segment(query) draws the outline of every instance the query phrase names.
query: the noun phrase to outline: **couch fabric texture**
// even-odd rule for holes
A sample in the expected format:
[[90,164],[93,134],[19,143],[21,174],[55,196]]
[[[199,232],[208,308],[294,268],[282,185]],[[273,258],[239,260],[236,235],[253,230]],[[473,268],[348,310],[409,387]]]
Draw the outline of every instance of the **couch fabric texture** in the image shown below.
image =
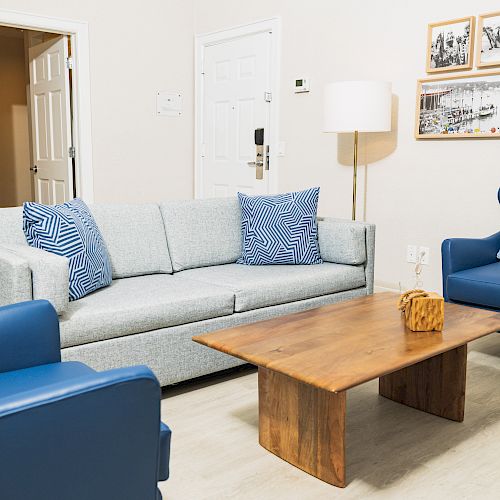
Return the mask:
[[318,241],[324,263],[314,265],[281,265],[249,266],[235,263],[241,253],[241,215],[237,198],[203,200],[171,201],[155,205],[94,205],[90,208],[100,229],[109,254],[113,273],[112,284],[76,301],[64,301],[62,289],[67,288],[67,260],[28,246],[22,238],[22,209],[0,209],[0,280],[7,285],[0,290],[0,305],[36,298],[45,298],[54,304],[60,317],[62,356],[66,361],[82,361],[98,371],[134,364],[146,364],[153,370],[163,386],[242,364],[240,360],[212,350],[191,341],[193,335],[296,312],[372,293],[375,238],[375,228],[372,224],[318,218]]

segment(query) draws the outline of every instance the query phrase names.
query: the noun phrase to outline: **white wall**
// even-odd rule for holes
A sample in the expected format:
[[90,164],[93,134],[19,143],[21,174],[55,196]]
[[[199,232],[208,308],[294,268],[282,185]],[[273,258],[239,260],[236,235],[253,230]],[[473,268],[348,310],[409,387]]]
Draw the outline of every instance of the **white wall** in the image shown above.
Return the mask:
[[[440,288],[440,241],[447,236],[480,236],[492,233],[499,228],[500,210],[495,195],[500,182],[500,141],[491,140],[417,141],[413,137],[416,79],[425,75],[426,29],[429,22],[499,10],[498,3],[492,0],[419,1],[393,0],[362,1],[314,0],[303,2],[296,0],[151,0],[147,2],[51,0],[0,0],[0,7],[72,19],[88,21],[90,26],[92,114],[96,201],[136,201],[192,197],[193,190],[193,34],[207,32],[274,16],[281,16],[283,29],[282,56],[281,137],[286,143],[286,157],[282,158],[280,185],[282,191],[316,185],[322,187],[320,209],[322,214],[349,218],[351,190],[350,138],[321,133],[323,83],[341,79],[382,79],[391,81],[398,102],[397,133],[370,137],[369,150],[361,152],[369,158],[383,158],[368,165],[366,219],[377,223],[377,253],[376,278],[379,284],[412,286],[411,266],[405,262],[406,245],[410,243],[431,247],[431,264],[424,272],[424,285],[429,288]],[[157,118],[154,113],[154,94],[157,89],[184,91],[185,113],[181,118]],[[291,83],[298,76],[310,76],[313,88],[309,94],[295,95]]]
[[[411,244],[430,246],[430,265],[425,268],[423,275],[425,288],[440,289],[440,243],[447,236],[485,236],[500,229],[500,210],[495,194],[500,184],[500,140],[415,141],[414,134],[416,78],[425,77],[426,31],[428,23],[499,10],[498,2],[491,0],[419,1],[387,0],[348,2],[317,0],[306,2],[279,0],[255,0],[251,2],[236,2],[229,0],[195,0],[195,32],[203,33],[275,16],[282,18],[282,66],[281,137],[286,143],[286,155],[281,162],[280,187],[282,191],[317,185],[321,186],[320,213],[350,218],[352,166],[348,165],[351,153],[351,138],[322,133],[322,96],[324,84],[330,81],[356,79],[378,79],[392,81],[397,107],[397,133],[370,135],[367,148],[361,154],[373,159],[367,167],[366,219],[377,224],[376,281],[381,285],[397,287],[400,281],[404,286],[413,286],[412,265],[406,263],[406,245]],[[311,77],[310,94],[293,94],[293,80],[302,76]]]
[[[191,0],[149,0],[145,2],[87,0],[83,1],[71,0],[64,2],[56,0],[0,0],[0,8],[89,22],[94,181],[95,201],[122,201],[137,202],[170,198],[185,198],[193,196],[193,54],[193,12]],[[184,116],[177,118],[155,116],[155,94],[157,90],[182,90],[185,95]]]

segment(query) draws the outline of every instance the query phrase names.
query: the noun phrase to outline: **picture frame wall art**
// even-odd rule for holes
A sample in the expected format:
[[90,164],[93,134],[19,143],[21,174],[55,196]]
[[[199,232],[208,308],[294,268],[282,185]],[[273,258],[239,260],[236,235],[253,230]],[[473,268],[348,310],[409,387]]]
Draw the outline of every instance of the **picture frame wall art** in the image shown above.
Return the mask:
[[429,24],[428,29],[427,54],[427,61],[426,65],[427,73],[435,73],[449,71],[459,71],[472,69],[473,65],[475,34],[475,17],[471,16],[453,20]]
[[480,15],[478,19],[477,47],[476,62],[478,68],[484,68],[496,66],[500,66],[500,11],[492,13]]
[[449,75],[418,80],[417,91],[415,135],[416,139],[487,138],[500,138],[500,69],[499,71],[479,72],[473,74]]

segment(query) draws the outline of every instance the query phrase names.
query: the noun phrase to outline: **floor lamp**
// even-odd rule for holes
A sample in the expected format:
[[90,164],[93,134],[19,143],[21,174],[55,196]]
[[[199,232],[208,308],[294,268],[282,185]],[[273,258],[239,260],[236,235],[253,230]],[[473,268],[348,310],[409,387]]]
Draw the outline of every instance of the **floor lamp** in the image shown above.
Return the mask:
[[382,132],[391,130],[391,104],[392,98],[391,83],[375,81],[341,81],[327,84],[325,88],[324,103],[324,132],[347,133],[354,133],[354,143],[353,160],[354,164],[353,181],[352,220],[356,220],[357,174],[358,152],[358,142],[359,132]]

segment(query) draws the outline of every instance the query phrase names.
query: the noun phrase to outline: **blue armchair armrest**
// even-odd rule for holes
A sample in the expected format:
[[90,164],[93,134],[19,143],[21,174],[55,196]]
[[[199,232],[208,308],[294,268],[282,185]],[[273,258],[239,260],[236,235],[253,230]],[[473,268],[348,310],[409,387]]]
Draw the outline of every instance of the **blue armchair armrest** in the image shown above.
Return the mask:
[[160,455],[160,385],[147,367],[133,367],[98,373],[92,373],[0,398],[0,474],[1,496],[13,500],[68,498],[75,500],[101,500],[113,498],[155,500],[157,496],[157,481],[169,471],[159,471]]
[[58,316],[52,305],[46,300],[37,300],[5,306],[0,309],[0,373],[15,370],[46,364],[58,362],[61,360]]
[[450,274],[460,271],[490,264],[497,262],[497,254],[500,248],[500,232],[483,239],[461,238],[453,238],[444,240],[441,247],[442,253],[443,294],[446,301],[448,300],[447,285],[447,279]]

